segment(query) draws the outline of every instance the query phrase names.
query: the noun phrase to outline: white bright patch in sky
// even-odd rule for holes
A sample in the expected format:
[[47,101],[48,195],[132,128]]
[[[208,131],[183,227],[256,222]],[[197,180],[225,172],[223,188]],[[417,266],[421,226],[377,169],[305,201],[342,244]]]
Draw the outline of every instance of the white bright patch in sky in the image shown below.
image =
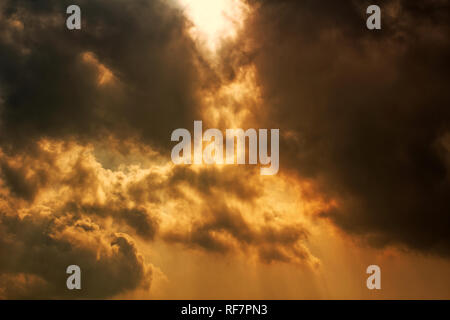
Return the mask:
[[205,43],[211,51],[215,51],[222,39],[235,36],[242,23],[245,18],[248,8],[241,0],[178,0],[188,18],[194,25],[190,31],[193,39],[201,43]]

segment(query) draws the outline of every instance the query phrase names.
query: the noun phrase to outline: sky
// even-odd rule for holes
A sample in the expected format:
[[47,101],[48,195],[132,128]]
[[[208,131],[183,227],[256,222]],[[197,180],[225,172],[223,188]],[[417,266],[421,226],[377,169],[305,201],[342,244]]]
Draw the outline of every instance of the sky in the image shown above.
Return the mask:
[[[450,299],[450,181],[449,2],[445,0],[376,0],[382,11],[382,30],[367,30],[366,9],[372,1],[287,0],[76,0],[82,12],[82,30],[66,29],[66,8],[76,2],[63,0],[1,0],[0,5],[0,299]],[[260,176],[259,166],[211,164],[175,165],[171,159],[171,133],[179,127],[193,131],[194,120],[201,120],[205,128],[280,129],[280,171],[274,176]],[[80,266],[82,290],[66,289],[66,267],[74,264]],[[381,270],[381,291],[366,288],[368,265],[378,265]]]

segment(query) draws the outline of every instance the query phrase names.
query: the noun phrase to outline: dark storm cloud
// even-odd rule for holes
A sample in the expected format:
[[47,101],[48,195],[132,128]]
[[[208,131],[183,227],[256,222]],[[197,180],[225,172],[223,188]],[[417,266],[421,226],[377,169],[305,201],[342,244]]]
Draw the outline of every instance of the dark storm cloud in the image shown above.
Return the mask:
[[259,114],[264,127],[278,128],[286,135],[281,139],[280,156],[286,170],[295,169],[300,178],[312,178],[320,185],[323,192],[338,201],[338,208],[322,214],[348,232],[361,235],[374,246],[397,245],[450,256],[450,219],[449,138],[450,126],[449,59],[450,55],[449,30],[449,1],[379,1],[382,11],[382,31],[368,31],[365,24],[367,1],[249,1],[256,9],[248,21],[233,55],[222,55],[230,70],[237,70],[240,64],[249,62],[241,57],[251,57],[256,69],[266,109]]
[[[113,134],[120,137],[136,136],[159,147],[168,148],[167,138],[174,128],[185,127],[195,118],[196,99],[194,89],[198,81],[201,63],[191,40],[186,34],[186,22],[180,10],[170,6],[164,1],[84,0],[76,2],[82,9],[82,31],[70,31],[65,27],[66,9],[73,2],[67,1],[20,1],[2,1],[0,8],[0,86],[1,132],[3,144],[15,147],[43,136],[61,138],[68,135],[87,139],[108,134]],[[99,86],[99,73],[95,64],[82,58],[91,55],[95,61],[112,72],[115,81]]]
[[[80,220],[74,226],[66,221],[36,214],[21,218],[0,213],[0,248],[2,252],[0,259],[0,285],[3,298],[86,298],[102,298],[109,297],[124,291],[142,287],[149,288],[151,280],[151,267],[145,264],[131,239],[123,234],[109,234],[101,232],[100,228],[88,220]],[[67,275],[64,270],[71,264],[78,264],[82,270],[83,286],[83,291],[71,291],[66,288]]]

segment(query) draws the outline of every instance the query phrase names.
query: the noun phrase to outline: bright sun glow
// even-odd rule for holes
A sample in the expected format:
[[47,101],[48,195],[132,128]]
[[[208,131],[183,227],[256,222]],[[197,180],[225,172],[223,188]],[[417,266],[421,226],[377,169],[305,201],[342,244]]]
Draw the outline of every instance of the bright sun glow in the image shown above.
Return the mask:
[[192,36],[196,41],[205,42],[209,49],[213,51],[217,49],[218,45],[222,39],[235,36],[242,23],[248,8],[241,0],[178,0],[184,9],[187,16],[192,22],[193,26],[190,31]]

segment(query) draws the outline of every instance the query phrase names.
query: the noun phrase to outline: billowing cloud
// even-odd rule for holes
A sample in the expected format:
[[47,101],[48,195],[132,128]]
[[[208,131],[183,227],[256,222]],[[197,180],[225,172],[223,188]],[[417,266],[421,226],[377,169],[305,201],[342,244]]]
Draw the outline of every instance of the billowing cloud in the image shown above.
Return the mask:
[[0,102],[2,118],[1,128],[3,144],[14,144],[14,148],[40,137],[61,137],[74,136],[80,139],[100,137],[106,133],[122,137],[136,136],[161,148],[167,148],[167,136],[174,128],[185,127],[195,119],[197,102],[195,89],[202,73],[202,63],[193,43],[186,31],[188,23],[179,9],[165,1],[81,1],[77,3],[82,9],[82,32],[71,32],[65,28],[66,10],[71,1],[47,1],[43,3],[23,0],[17,1],[2,1],[0,8]]
[[[2,213],[0,215],[0,247],[3,253],[0,259],[0,264],[2,291],[2,298],[75,298],[79,297],[88,298],[101,298],[110,297],[125,290],[130,290],[142,287],[149,288],[151,281],[151,266],[145,263],[136,248],[133,242],[127,235],[118,233],[110,234],[88,219],[77,219],[73,217],[61,217],[47,216],[37,213],[20,217]],[[81,267],[84,291],[69,291],[65,286],[65,280],[68,276],[65,272],[66,268],[73,263]]]
[[164,239],[169,242],[181,243],[189,248],[202,249],[212,253],[226,253],[236,251],[241,251],[249,253],[256,253],[260,260],[267,263],[276,262],[285,262],[303,264],[309,264],[316,268],[319,264],[318,259],[313,256],[303,243],[308,237],[308,231],[301,225],[293,225],[285,226],[266,220],[261,226],[248,222],[238,210],[227,207],[224,203],[216,203],[204,206],[203,212],[194,219],[189,228],[174,228],[164,234]]
[[[82,31],[70,31],[65,28],[65,10],[71,1],[4,0],[0,4],[0,252],[0,298],[92,298],[125,297],[140,293],[151,297],[150,288],[168,277],[155,261],[163,265],[174,275],[170,261],[215,261],[206,267],[190,266],[188,274],[202,273],[206,277],[222,261],[243,261],[260,273],[290,270],[287,274],[308,280],[309,291],[317,293],[316,283],[332,277],[334,248],[350,239],[362,239],[377,249],[390,246],[448,257],[450,253],[450,201],[450,120],[448,84],[449,26],[447,1],[382,1],[382,31],[367,31],[365,24],[367,2],[249,0],[240,4],[242,21],[225,25],[238,27],[220,39],[208,34],[203,43],[199,27],[175,1],[80,0],[77,4],[82,8]],[[204,127],[280,128],[280,172],[274,176],[261,176],[255,166],[225,165],[174,165],[170,160],[170,133],[177,128],[192,129],[194,120],[203,120]],[[66,290],[66,266],[77,263],[82,269],[82,291]],[[348,253],[354,270],[362,267]],[[444,271],[446,263],[435,263]],[[218,18],[223,12],[214,6]]]
[[448,56],[450,52],[448,1],[396,1],[382,2],[382,30],[370,32],[365,27],[365,9],[368,2],[304,1],[268,1],[249,1],[256,8],[243,31],[241,43],[223,53],[223,60],[231,71],[249,63],[254,64],[265,110],[259,114],[259,124],[264,123],[263,127],[279,127],[284,134],[281,147],[281,162],[286,170],[294,170],[300,179],[313,179],[324,194],[336,200],[339,205],[331,211],[321,213],[347,232],[361,236],[377,247],[396,245],[449,256],[450,252],[450,203],[447,197],[450,193],[448,136],[450,131]]
[[148,289],[151,282],[152,265],[145,260],[141,251],[148,252],[148,248],[136,245],[136,241],[150,244],[157,239],[171,245],[178,244],[186,249],[225,256],[229,254],[245,254],[251,259],[265,263],[281,262],[318,267],[320,263],[305,246],[309,235],[306,226],[295,218],[289,220],[282,209],[265,203],[271,195],[263,191],[259,174],[237,167],[226,168],[178,167],[166,164],[152,164],[147,167],[131,164],[121,166],[113,170],[104,168],[96,157],[93,145],[84,146],[72,141],[40,140],[31,150],[11,155],[0,151],[0,161],[2,165],[0,190],[1,246],[6,253],[0,263],[1,281],[6,287],[1,294],[5,297],[77,297],[65,288],[65,268],[72,263],[82,267],[85,290],[78,296],[96,298],[109,297],[135,289]]

